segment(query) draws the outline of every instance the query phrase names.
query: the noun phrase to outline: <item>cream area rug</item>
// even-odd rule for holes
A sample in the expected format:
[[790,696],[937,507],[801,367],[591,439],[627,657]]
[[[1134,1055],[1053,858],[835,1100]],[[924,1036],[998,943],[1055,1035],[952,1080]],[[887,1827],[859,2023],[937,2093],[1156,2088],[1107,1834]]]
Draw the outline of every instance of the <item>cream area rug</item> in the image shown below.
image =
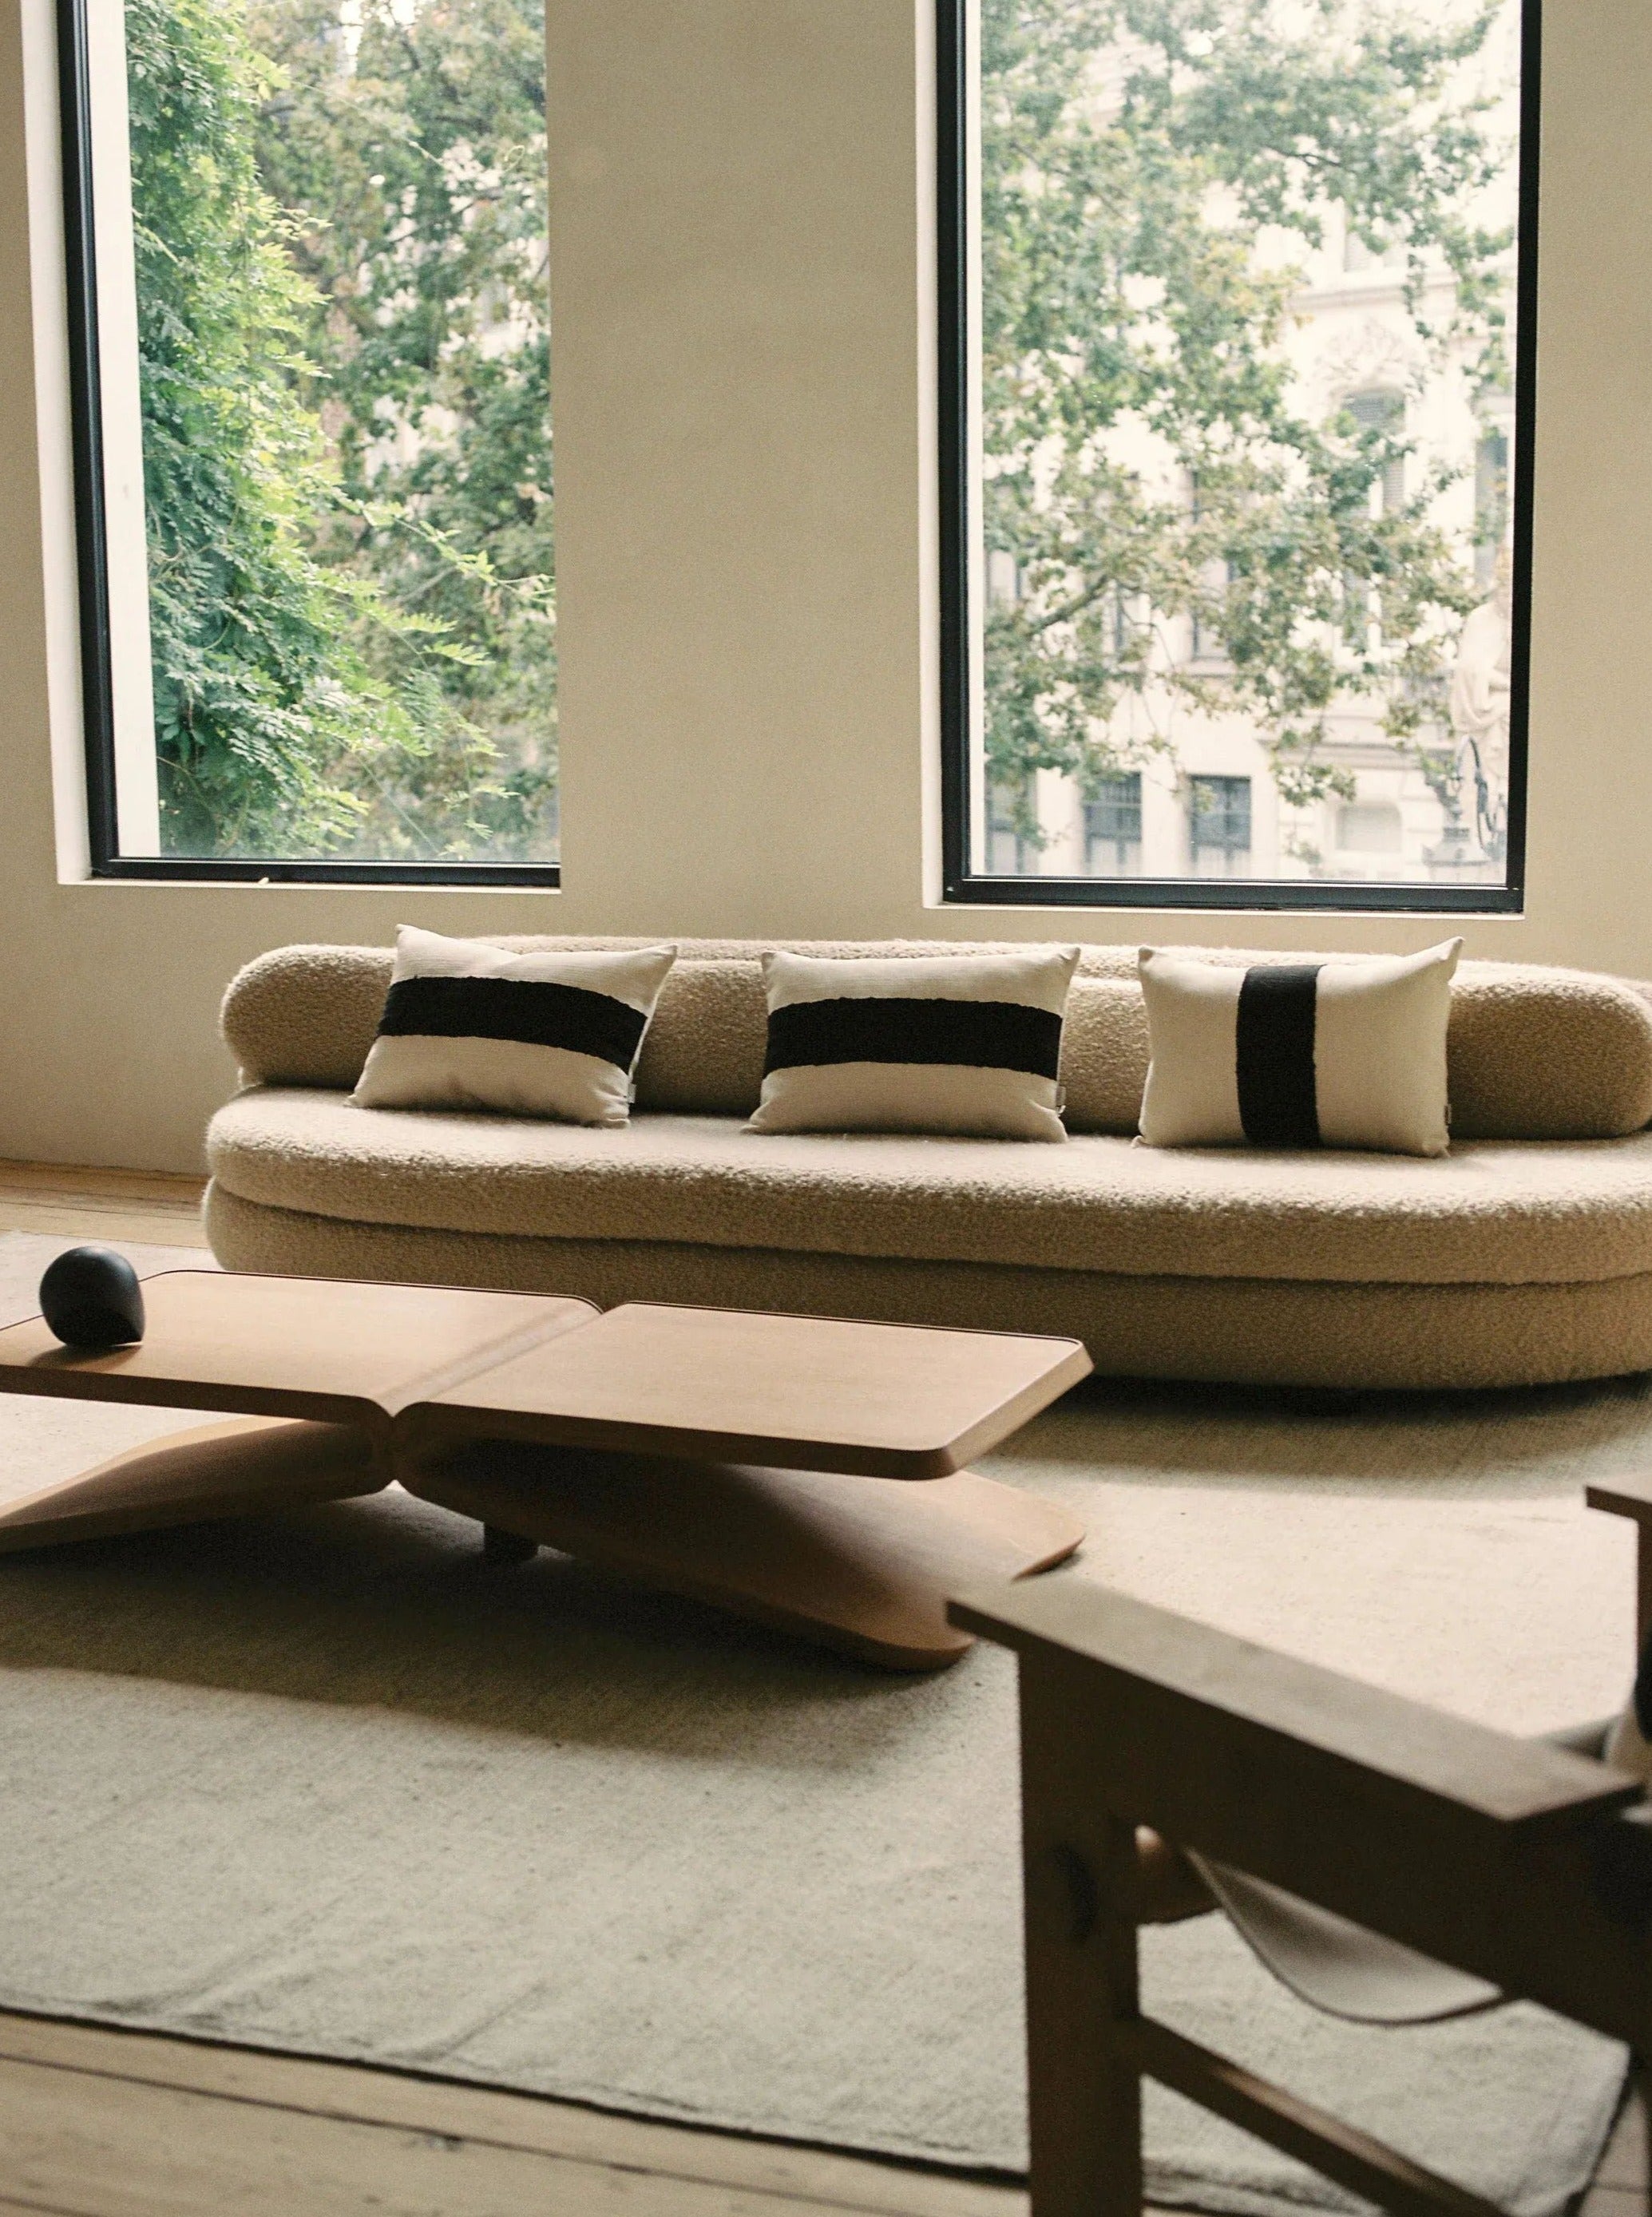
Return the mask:
[[[1012,1663],[987,1646],[937,1677],[884,1676],[682,1603],[629,1590],[553,1554],[510,1572],[482,1569],[474,1526],[395,1492],[276,1517],[0,1558],[0,1786],[7,1845],[0,1908],[0,2006],[374,2063],[566,2097],[655,2115],[999,2172],[1024,2165]],[[1639,1381],[1514,1396],[1333,1401],[1117,1386],[1085,1388],[983,1467],[1081,1508],[1092,1535],[1073,1571],[1487,1721],[1532,1732],[1614,1708],[1630,1670],[1631,1535],[1581,1505],[1587,1477],[1643,1466],[1652,1448],[1652,1398]],[[1335,2023],[1296,2004],[1215,1917],[1145,1938],[1147,2004],[1191,2035],[1278,2078],[1525,2217],[1551,2217],[1587,2179],[1618,2097],[1623,2059],[1610,2045],[1525,2006],[1448,2025],[1391,2031]],[[1149,2096],[1149,2189],[1156,2200],[1259,2216],[1359,2206],[1311,2174],[1168,2095]],[[0,1399],[0,1485],[18,1491],[180,1423],[169,1413]],[[23,1316],[56,1240],[0,1238],[0,1317]],[[128,1249],[141,1269],[201,1262],[189,1252]]]

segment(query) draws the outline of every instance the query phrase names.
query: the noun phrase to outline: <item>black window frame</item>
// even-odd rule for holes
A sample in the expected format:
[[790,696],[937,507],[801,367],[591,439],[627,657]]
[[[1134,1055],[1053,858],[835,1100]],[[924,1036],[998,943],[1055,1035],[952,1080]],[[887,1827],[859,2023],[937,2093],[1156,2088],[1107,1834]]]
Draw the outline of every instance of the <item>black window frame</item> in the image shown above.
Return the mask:
[[937,134],[939,629],[943,897],[945,903],[1004,906],[1487,914],[1519,914],[1525,905],[1534,461],[1538,337],[1538,188],[1542,0],[1521,0],[1521,76],[1513,439],[1509,486],[1513,506],[1509,798],[1504,885],[1467,886],[1284,880],[995,878],[971,869],[971,702],[974,676],[968,565],[971,542],[968,287],[969,0],[937,0]]
[[554,888],[561,883],[560,863],[194,856],[127,856],[120,853],[109,604],[87,0],[56,0],[79,650],[90,876],[98,880],[409,886],[433,885]]

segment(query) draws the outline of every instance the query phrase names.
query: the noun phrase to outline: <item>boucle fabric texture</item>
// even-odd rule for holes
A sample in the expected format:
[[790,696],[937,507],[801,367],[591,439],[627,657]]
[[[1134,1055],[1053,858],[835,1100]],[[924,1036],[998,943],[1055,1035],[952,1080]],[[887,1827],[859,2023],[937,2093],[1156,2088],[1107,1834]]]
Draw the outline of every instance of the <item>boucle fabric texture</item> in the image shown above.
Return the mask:
[[1120,1139],[1084,1134],[1060,1148],[906,1135],[750,1135],[728,1120],[647,1115],[619,1132],[478,1116],[361,1110],[332,1091],[284,1087],[250,1090],[220,1109],[208,1131],[208,1162],[220,1184],[245,1201],[350,1220],[480,1233],[649,1240],[1131,1274],[1422,1283],[1592,1281],[1652,1271],[1652,1134],[1593,1143],[1473,1143],[1434,1163],[1394,1156],[1147,1148]]
[[[1453,1139],[1590,1139],[1624,1136],[1652,1121],[1652,1004],[1630,984],[1593,973],[1530,966],[1463,962],[1454,984],[1448,1051]],[[247,1080],[351,1089],[372,1045],[389,979],[391,951],[374,947],[297,946],[276,949],[250,964],[232,985],[224,1004],[224,1034]],[[766,1017],[759,942],[682,940],[637,1066],[638,1108],[746,1117],[756,1108],[762,1083]],[[1068,1000],[1060,1074],[1069,1132],[1134,1132],[1148,1062],[1148,1032],[1133,945],[1083,948]],[[955,942],[775,942],[799,952],[830,955],[904,955],[986,951]],[[645,939],[499,938],[498,946],[516,949],[643,948]],[[1337,957],[1189,948],[1182,953],[1227,964],[1329,960]]]
[[912,958],[816,958],[774,950],[762,959],[767,1009],[767,1043],[760,1099],[748,1128],[755,1133],[859,1131],[912,1132],[1051,1142],[1066,1140],[1058,1078],[1063,1016],[1079,949],[1068,948]]
[[[638,1115],[618,1133],[485,1117],[353,1109],[345,1100],[373,1039],[390,971],[387,949],[281,948],[248,966],[226,996],[225,1034],[251,1086],[213,1121],[208,1229],[218,1256],[232,1268],[521,1288],[593,1299],[683,1300],[1079,1337],[1104,1372],[1185,1379],[1383,1387],[1500,1386],[1591,1378],[1652,1368],[1652,1003],[1634,986],[1585,973],[1469,963],[1457,973],[1448,1046],[1456,1146],[1446,1158],[1216,1151],[1164,1153],[1131,1144],[1148,1060],[1147,1023],[1131,948],[1085,949],[1069,998],[1061,1066],[1073,1141],[1061,1148],[918,1136],[742,1134],[762,1084],[765,1012],[758,945],[689,941],[666,982],[637,1068]],[[958,953],[956,943],[809,946],[820,954]],[[646,948],[647,940],[498,942],[538,948]],[[1231,965],[1255,959],[1229,949],[1198,951]]]
[[1151,1058],[1141,1114],[1141,1137],[1154,1147],[1198,1145],[1343,1148],[1441,1157],[1449,1150],[1447,1041],[1452,979],[1463,942],[1457,938],[1412,956],[1353,957],[1322,963],[1258,962],[1242,968],[1188,958],[1173,948],[1142,948],[1139,974],[1148,1016]]
[[1503,1387],[1618,1376],[1652,1369],[1652,1273],[1583,1283],[1400,1285],[1134,1275],[696,1245],[659,1240],[578,1239],[441,1231],[329,1217],[248,1202],[216,1183],[208,1191],[206,1219],[215,1255],[232,1269],[478,1286],[579,1296],[605,1308],[629,1300],[665,1300],[1080,1338],[1103,1374],[1269,1386],[1382,1389]]

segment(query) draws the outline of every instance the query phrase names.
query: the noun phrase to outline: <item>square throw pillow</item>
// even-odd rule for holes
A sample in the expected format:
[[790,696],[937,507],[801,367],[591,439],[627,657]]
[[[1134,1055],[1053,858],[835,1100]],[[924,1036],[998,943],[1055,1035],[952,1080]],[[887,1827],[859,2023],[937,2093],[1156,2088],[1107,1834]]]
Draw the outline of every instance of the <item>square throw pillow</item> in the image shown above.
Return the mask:
[[1439,1157],[1449,1146],[1446,1051],[1451,982],[1463,941],[1457,938],[1413,956],[1339,959],[1323,963],[1218,965],[1164,949],[1142,948],[1139,969],[1148,1021],[1151,1058],[1141,1115],[1141,1137],[1152,1146],[1216,1145],[1295,1148],[1336,1147]]
[[378,1034],[352,1097],[362,1108],[482,1108],[594,1125],[622,1126],[628,1121],[631,1077],[647,1025],[677,950],[670,945],[635,951],[521,953],[405,926],[399,929],[392,980]]
[[1065,1139],[1058,1076],[1063,1014],[1079,949],[1074,947],[1005,954],[906,958],[821,958],[775,952],[763,958],[769,1014],[765,1063],[760,1103],[747,1128],[758,1133],[875,1130],[1046,1140]]

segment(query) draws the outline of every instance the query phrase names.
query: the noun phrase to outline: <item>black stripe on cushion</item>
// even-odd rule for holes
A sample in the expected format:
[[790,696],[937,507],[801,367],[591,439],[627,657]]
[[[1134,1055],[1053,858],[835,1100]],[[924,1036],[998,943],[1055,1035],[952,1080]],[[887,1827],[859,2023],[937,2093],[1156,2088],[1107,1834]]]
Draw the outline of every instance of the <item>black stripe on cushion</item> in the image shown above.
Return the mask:
[[1237,1087],[1241,1122],[1247,1139],[1254,1146],[1306,1148],[1321,1145],[1316,1108],[1315,1053],[1317,965],[1257,965],[1247,970],[1239,995],[1236,1027]]
[[770,1011],[764,1074],[791,1067],[858,1062],[1003,1068],[1055,1079],[1058,1071],[1062,1020],[1057,1013],[1025,1004],[956,999],[855,997],[790,1004]]
[[554,981],[435,976],[407,978],[391,985],[380,1026],[381,1036],[475,1037],[520,1042],[594,1057],[629,1072],[647,1025],[644,1013],[610,996]]

